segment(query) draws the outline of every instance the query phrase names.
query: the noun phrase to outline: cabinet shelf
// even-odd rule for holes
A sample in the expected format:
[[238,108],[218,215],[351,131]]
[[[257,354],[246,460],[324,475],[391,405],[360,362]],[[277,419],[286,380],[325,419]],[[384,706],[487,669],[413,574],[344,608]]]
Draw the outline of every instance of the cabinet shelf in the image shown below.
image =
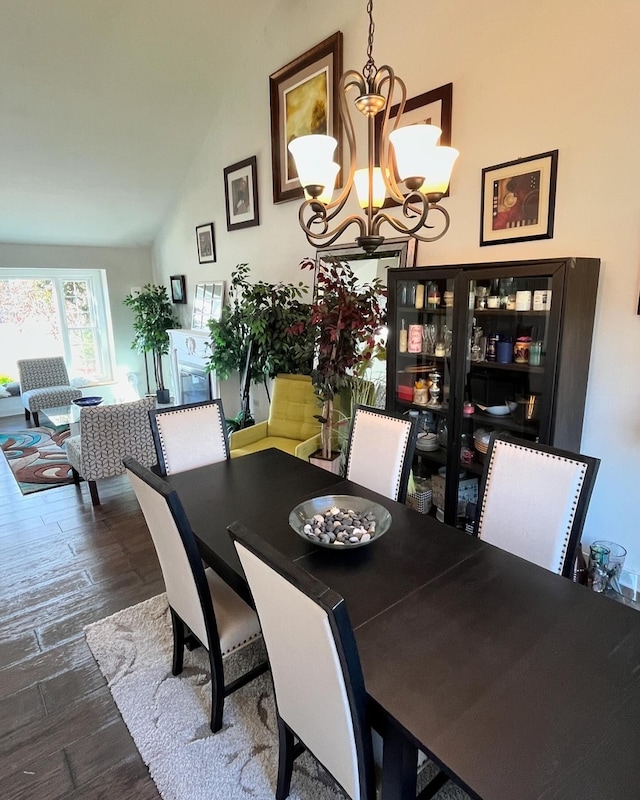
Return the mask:
[[532,373],[540,374],[544,373],[544,365],[536,366],[514,362],[506,363],[502,363],[486,361],[469,361],[469,367],[471,371],[486,368],[492,370]]

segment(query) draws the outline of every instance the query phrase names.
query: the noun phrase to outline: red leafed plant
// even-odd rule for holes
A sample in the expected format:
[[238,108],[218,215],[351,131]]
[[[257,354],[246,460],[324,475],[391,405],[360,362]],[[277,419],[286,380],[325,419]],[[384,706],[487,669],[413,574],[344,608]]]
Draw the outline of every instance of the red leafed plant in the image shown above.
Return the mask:
[[[351,377],[361,372],[361,367],[373,357],[377,347],[376,336],[386,321],[386,314],[381,301],[386,295],[386,288],[380,280],[376,279],[371,283],[361,283],[347,263],[333,257],[320,261],[317,267],[315,296],[311,308],[308,326],[312,330],[315,343],[315,360],[312,379],[317,394],[322,403],[322,413],[318,417],[322,425],[322,445],[323,457],[331,458],[333,424],[333,402],[335,394],[348,384]],[[300,265],[302,269],[313,269],[317,266],[310,260],[303,260]],[[293,331],[301,334],[304,327],[301,323],[299,331]]]

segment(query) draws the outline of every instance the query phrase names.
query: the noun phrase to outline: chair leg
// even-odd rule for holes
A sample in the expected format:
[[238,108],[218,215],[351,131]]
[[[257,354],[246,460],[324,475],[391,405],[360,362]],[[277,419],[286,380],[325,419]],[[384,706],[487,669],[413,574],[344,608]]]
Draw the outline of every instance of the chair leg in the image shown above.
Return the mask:
[[71,467],[72,477],[74,484],[79,484],[80,482],[80,476],[77,470],[73,467]]
[[32,414],[33,419],[33,423],[35,427],[39,427],[39,413],[34,411]]
[[212,701],[210,728],[213,733],[217,732],[222,728],[225,691],[224,684],[224,673],[221,655],[219,649],[216,652],[209,649],[209,657],[211,677]]
[[25,420],[28,422],[30,419],[31,414],[30,413],[29,409],[25,408]]
[[183,668],[184,644],[185,644],[184,623],[172,608],[170,607],[173,635],[173,654],[172,673],[174,676],[180,674]]
[[88,482],[90,493],[91,498],[93,506],[100,506],[100,501],[97,486],[95,481],[89,480]]
[[277,800],[284,800],[289,796],[294,760],[296,756],[294,744],[294,736],[291,730],[278,714],[277,719],[278,726],[279,748],[278,771],[276,792],[275,796]]

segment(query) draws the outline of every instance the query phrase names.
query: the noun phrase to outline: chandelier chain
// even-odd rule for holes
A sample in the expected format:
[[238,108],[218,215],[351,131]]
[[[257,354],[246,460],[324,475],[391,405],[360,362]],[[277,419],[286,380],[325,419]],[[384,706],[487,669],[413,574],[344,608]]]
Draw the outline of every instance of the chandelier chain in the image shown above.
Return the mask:
[[367,61],[363,69],[363,75],[368,85],[371,86],[377,70],[373,56],[374,35],[375,27],[373,17],[373,0],[368,0],[367,5],[367,11],[369,18],[369,25],[367,51]]

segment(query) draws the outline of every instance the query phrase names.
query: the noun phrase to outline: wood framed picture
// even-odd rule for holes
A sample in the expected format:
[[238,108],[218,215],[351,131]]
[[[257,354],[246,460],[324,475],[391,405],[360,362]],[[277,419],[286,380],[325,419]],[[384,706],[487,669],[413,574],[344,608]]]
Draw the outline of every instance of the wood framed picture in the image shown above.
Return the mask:
[[553,237],[558,150],[544,153],[482,169],[482,186],[480,246],[549,238]]
[[194,330],[207,330],[209,319],[220,320],[223,306],[225,284],[223,280],[216,282],[206,282],[196,284],[191,328]]
[[[453,84],[449,83],[440,87],[426,92],[406,101],[402,119],[402,126],[416,124],[428,124],[435,125],[441,128],[442,132],[438,144],[451,146],[452,114],[452,100]],[[374,119],[376,134],[376,144],[380,143],[383,113],[379,113]],[[386,198],[383,208],[398,206],[401,205],[391,198]],[[398,103],[390,109],[390,119],[397,117],[400,107]],[[398,182],[404,196],[408,193],[405,188],[403,182]],[[396,180],[400,180],[396,169]],[[449,189],[444,195],[449,197]],[[378,152],[375,158],[379,158]]]
[[199,263],[211,263],[216,261],[215,243],[214,236],[214,224],[211,222],[196,227],[196,235]]
[[258,185],[257,180],[257,156],[253,156],[223,169],[227,226],[227,230],[230,231],[259,225]]
[[186,304],[187,301],[186,296],[186,284],[184,275],[170,275],[170,281],[172,301],[175,304]]
[[[338,141],[335,157],[337,163],[342,164],[342,151],[340,138],[339,97],[339,83],[342,72],[342,32],[337,32],[292,61],[270,76],[272,166],[274,203],[303,198],[304,192],[299,182],[294,162],[287,148],[288,143],[296,137],[309,134],[333,135]],[[339,177],[336,185],[341,186]]]

